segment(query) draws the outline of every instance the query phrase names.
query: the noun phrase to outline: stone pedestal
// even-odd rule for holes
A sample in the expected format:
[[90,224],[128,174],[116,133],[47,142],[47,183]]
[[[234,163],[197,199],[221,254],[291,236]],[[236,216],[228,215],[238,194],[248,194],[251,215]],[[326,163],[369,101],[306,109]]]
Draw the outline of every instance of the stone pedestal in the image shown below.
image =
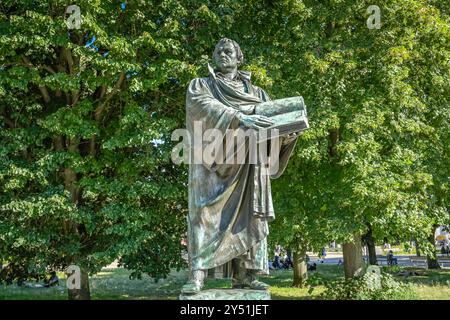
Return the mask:
[[203,290],[198,293],[190,295],[181,293],[178,300],[271,300],[270,292],[267,290],[261,290],[239,289],[210,289],[206,290]]

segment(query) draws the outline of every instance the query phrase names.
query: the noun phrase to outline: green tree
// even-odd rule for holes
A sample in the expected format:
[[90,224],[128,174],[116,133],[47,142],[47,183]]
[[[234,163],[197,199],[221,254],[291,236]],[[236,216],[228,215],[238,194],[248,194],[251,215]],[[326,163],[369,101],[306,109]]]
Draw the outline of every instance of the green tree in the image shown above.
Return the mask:
[[82,22],[80,29],[68,30],[64,14],[69,1],[3,1],[0,7],[0,212],[0,259],[21,266],[23,276],[34,273],[42,274],[49,269],[64,269],[73,263],[82,269],[82,290],[69,290],[69,299],[89,299],[88,273],[96,272],[119,257],[123,265],[135,271],[135,277],[143,271],[154,277],[163,277],[174,267],[183,267],[180,239],[185,231],[185,170],[170,163],[170,132],[184,121],[179,111],[183,106],[183,84],[192,77],[193,69],[177,56],[180,45],[176,19],[177,4],[169,1],[159,8],[145,2],[134,2],[124,8],[116,1],[76,1],[81,10]]
[[426,243],[434,225],[448,224],[448,184],[449,44],[448,9],[437,0],[381,1],[381,29],[368,30],[366,25],[368,1],[231,1],[127,1],[124,8],[119,1],[77,2],[82,14],[81,30],[67,30],[64,13],[70,2],[58,0],[51,3],[7,0],[0,3],[0,240],[0,259],[20,264],[25,273],[43,273],[46,267],[63,268],[70,264],[80,265],[84,271],[85,286],[79,296],[87,297],[87,272],[93,273],[117,258],[138,277],[142,271],[156,277],[167,275],[171,267],[182,267],[180,239],[184,231],[186,176],[184,168],[173,166],[170,161],[170,131],[184,125],[184,101],[186,85],[191,78],[204,76],[215,42],[224,36],[234,39],[242,46],[246,61],[242,68],[252,71],[254,82],[266,89],[273,98],[300,95],[305,97],[311,120],[311,129],[300,137],[294,159],[279,182],[274,182],[275,204],[278,215],[271,234],[289,244],[299,243],[318,249],[327,240],[349,241],[365,232],[369,223],[375,238],[416,238],[427,252],[433,252]]
[[[382,1],[377,3],[381,10],[381,28],[369,30],[366,24],[369,1],[286,1],[273,3],[272,10],[255,9],[256,21],[263,21],[271,27],[255,28],[261,35],[257,37],[266,44],[266,69],[273,82],[272,91],[281,96],[297,94],[304,96],[309,112],[311,128],[300,137],[296,149],[296,156],[279,182],[274,182],[276,208],[280,211],[278,218],[288,211],[285,224],[273,224],[273,228],[283,227],[276,235],[284,233],[291,239],[295,235],[309,239],[311,233],[326,234],[314,223],[304,223],[307,233],[303,228],[292,230],[298,225],[295,221],[310,221],[319,216],[328,221],[321,226],[333,225],[334,240],[360,242],[360,235],[365,233],[369,224],[375,239],[408,239],[415,237],[425,245],[434,226],[448,222],[448,176],[445,171],[449,164],[448,152],[449,136],[449,20],[448,11],[435,1]],[[287,197],[297,197],[298,206],[283,207],[283,199]]]
[[[48,269],[64,269],[71,264],[82,266],[83,290],[69,292],[70,298],[89,298],[87,273],[94,273],[117,258],[139,278],[142,271],[156,278],[166,276],[171,268],[184,266],[180,253],[180,240],[185,231],[187,174],[184,167],[174,166],[170,161],[170,133],[174,128],[184,127],[184,104],[186,87],[191,78],[204,76],[216,41],[224,36],[232,37],[251,48],[251,35],[239,36],[250,26],[241,20],[251,21],[242,5],[233,1],[189,1],[183,2],[168,0],[151,2],[133,1],[77,1],[81,14],[81,29],[68,30],[66,8],[73,3],[66,1],[39,2],[28,0],[15,1],[5,0],[0,5],[0,185],[0,238],[0,259],[14,266],[20,278],[34,274],[41,275]],[[246,68],[255,71],[256,84],[268,81],[254,52],[263,51],[256,48],[248,51]]]

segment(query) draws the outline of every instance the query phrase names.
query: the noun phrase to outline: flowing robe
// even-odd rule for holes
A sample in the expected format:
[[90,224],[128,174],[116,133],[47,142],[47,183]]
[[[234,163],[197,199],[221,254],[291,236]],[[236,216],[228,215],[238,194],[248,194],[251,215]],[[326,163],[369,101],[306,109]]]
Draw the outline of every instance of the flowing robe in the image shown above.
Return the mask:
[[[189,171],[189,185],[188,246],[190,270],[205,270],[225,264],[235,258],[243,259],[246,268],[259,270],[263,273],[268,273],[267,236],[269,232],[268,222],[275,219],[271,195],[270,178],[278,178],[284,170],[297,140],[286,145],[282,145],[278,155],[270,154],[270,159],[278,158],[278,171],[270,175],[268,165],[251,164],[248,160],[241,164],[219,164],[193,163],[194,151],[191,147]],[[193,79],[188,87],[186,99],[186,125],[191,137],[194,137],[194,121],[202,121],[202,130],[217,129],[225,135],[226,129],[239,129],[238,113],[253,114],[255,104],[270,100],[266,92],[250,83],[250,73],[240,70],[238,74],[244,85],[245,91],[238,91],[209,67],[209,77]]]

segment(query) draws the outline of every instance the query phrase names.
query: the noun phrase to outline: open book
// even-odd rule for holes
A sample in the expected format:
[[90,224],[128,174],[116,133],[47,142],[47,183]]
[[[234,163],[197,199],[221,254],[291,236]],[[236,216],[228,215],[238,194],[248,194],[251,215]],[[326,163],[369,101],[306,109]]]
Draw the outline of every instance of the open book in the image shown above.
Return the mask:
[[277,129],[279,130],[279,136],[283,136],[288,134],[302,131],[308,129],[309,125],[307,117],[306,107],[302,96],[274,100],[261,103],[255,106],[255,114],[264,115],[274,121],[274,124],[265,128],[266,130]]

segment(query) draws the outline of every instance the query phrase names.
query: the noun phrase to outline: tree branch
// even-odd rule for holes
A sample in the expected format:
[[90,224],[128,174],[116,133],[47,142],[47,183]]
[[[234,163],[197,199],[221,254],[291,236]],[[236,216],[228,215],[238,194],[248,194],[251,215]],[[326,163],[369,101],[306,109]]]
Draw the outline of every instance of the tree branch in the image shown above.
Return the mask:
[[330,143],[329,148],[329,155],[332,157],[337,156],[336,145],[339,139],[339,133],[340,135],[339,128],[335,128],[337,129],[330,129],[329,132]]
[[51,74],[55,74],[56,73],[54,69],[49,66],[45,65],[39,65],[38,68],[44,69],[51,73]]
[[15,128],[15,126],[14,122],[5,115],[3,114],[2,116],[6,124],[11,128]]
[[89,154],[93,157],[95,157],[97,153],[96,140],[96,135],[94,134],[89,141]]
[[54,145],[55,151],[63,151],[64,147],[64,143],[63,138],[61,135],[58,135],[54,137]]
[[[32,68],[36,68],[42,70],[42,69],[47,71],[51,73],[51,74],[55,74],[56,73],[54,69],[50,66],[46,65],[33,65],[30,61],[26,56],[22,56],[22,61],[23,59],[24,63],[20,63],[17,65],[21,65]],[[13,65],[15,64],[10,64]]]
[[103,101],[101,101],[95,110],[95,120],[99,122],[101,118],[106,106],[107,102],[118,92],[119,92],[123,82],[125,79],[125,73],[121,72],[119,76],[119,78],[115,85],[113,89],[109,94],[105,95],[104,96]]
[[72,75],[74,70],[73,71],[73,67],[74,63],[72,54],[70,49],[63,47],[62,50],[63,57],[64,57],[67,63],[69,71],[69,74]]
[[[44,86],[38,86],[39,91],[40,91],[45,103],[49,103],[51,100],[50,96],[46,87]],[[22,55],[22,60],[23,60],[26,66],[34,68],[36,67],[32,64],[31,63],[27,57],[23,56]],[[48,68],[52,69],[49,67],[48,67]]]
[[40,86],[38,87],[44,100],[44,102],[48,104],[51,100],[50,96],[46,87],[44,86]]
[[79,90],[73,90],[72,93],[72,103],[71,105],[73,106],[78,102],[79,98],[80,95]]
[[100,88],[99,97],[99,99],[103,99],[106,93],[107,87],[106,85],[102,85]]

